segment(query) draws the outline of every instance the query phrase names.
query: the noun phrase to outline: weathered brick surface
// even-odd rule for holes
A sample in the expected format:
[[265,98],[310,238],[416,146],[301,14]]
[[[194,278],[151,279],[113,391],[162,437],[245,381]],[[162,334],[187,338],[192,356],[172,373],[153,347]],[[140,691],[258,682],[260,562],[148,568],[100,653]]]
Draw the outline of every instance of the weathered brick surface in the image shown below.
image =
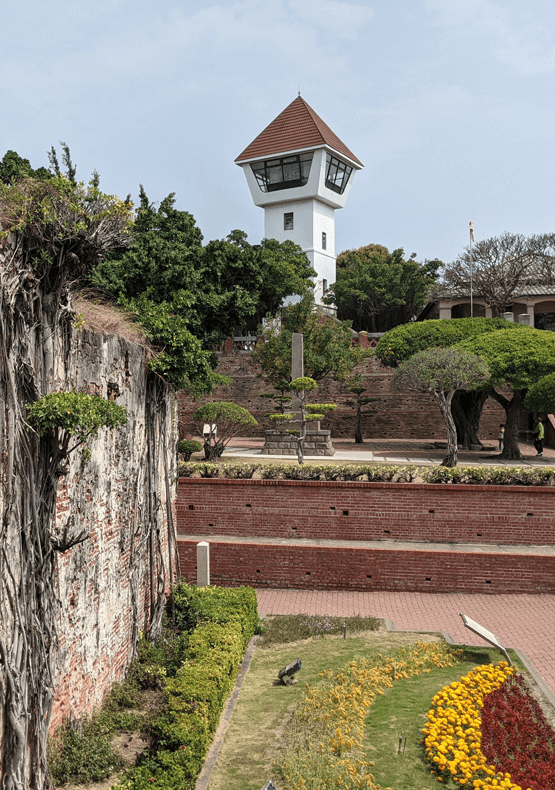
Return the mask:
[[195,479],[180,478],[177,507],[178,533],[279,538],[355,540],[374,540],[385,539],[447,542],[551,545],[555,544],[555,487],[440,485],[418,484],[311,481]]
[[[367,438],[445,439],[445,429],[439,410],[431,395],[411,393],[398,393],[391,389],[392,369],[385,367],[375,358],[369,358],[356,368],[367,391],[363,395],[380,398],[378,402],[372,405],[372,411],[363,418],[363,434]],[[270,386],[257,376],[258,371],[249,364],[249,353],[237,351],[226,355],[220,354],[217,372],[232,378],[231,385],[216,390],[209,400],[229,400],[237,403],[250,411],[259,423],[258,428],[251,429],[243,435],[263,436],[265,430],[275,427],[265,416],[272,410],[271,402],[259,396],[272,390]],[[312,400],[316,402],[331,402],[339,404],[337,410],[322,421],[322,428],[331,428],[332,437],[354,437],[354,410],[345,404],[353,396],[340,384],[328,377],[319,383],[319,387]],[[497,440],[499,424],[505,421],[505,413],[499,404],[490,398],[485,402],[479,434],[482,439]],[[181,420],[181,429],[184,435],[190,433],[191,427],[190,417],[199,404],[180,392]],[[526,429],[528,425],[523,423],[522,428]]]
[[[92,389],[107,398],[109,383],[118,384],[120,395],[116,401],[126,407],[128,418],[126,427],[114,431],[102,430],[98,438],[90,443],[91,458],[84,466],[78,454],[71,458],[69,474],[61,479],[58,495],[57,523],[60,529],[70,514],[74,517],[76,533],[86,526],[89,538],[58,556],[58,594],[60,609],[58,628],[59,648],[51,731],[55,730],[66,716],[79,718],[98,707],[114,682],[121,679],[132,656],[135,640],[148,623],[149,607],[149,544],[145,537],[148,518],[146,468],[146,367],[143,349],[116,337],[95,335],[85,331],[76,337],[70,364],[75,387]],[[158,490],[163,513],[167,510],[163,459],[160,453],[158,468],[154,472],[154,486]],[[170,475],[174,475],[173,426],[170,418],[166,435],[157,438],[167,446]],[[164,518],[161,533],[162,552],[168,577],[168,531]]]

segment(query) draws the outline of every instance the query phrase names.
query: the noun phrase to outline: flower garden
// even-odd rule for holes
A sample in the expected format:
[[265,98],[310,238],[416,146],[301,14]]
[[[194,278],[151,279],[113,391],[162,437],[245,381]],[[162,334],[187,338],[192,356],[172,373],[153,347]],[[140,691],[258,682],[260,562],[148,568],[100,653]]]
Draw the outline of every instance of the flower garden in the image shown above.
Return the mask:
[[[529,693],[522,676],[505,662],[477,667],[433,696],[423,732],[424,755],[437,781],[447,787],[458,787],[464,790],[544,790],[555,785],[555,734],[546,720],[540,707]],[[458,663],[463,653],[446,645],[417,643],[413,647],[402,649],[395,654],[351,661],[338,671],[321,673],[322,682],[316,687],[307,686],[286,728],[280,752],[274,763],[275,773],[286,790],[356,790],[381,790],[373,772],[373,765],[362,747],[366,717],[374,700],[397,680]]]

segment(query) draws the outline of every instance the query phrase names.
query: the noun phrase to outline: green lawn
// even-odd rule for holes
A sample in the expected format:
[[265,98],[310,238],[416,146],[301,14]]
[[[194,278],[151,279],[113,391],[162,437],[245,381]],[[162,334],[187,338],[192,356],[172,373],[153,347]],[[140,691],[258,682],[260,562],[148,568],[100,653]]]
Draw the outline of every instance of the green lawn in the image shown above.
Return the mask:
[[[256,650],[218,761],[211,778],[208,790],[259,790],[272,775],[271,764],[280,744],[280,734],[290,711],[298,699],[306,683],[318,683],[318,673],[324,669],[337,669],[356,657],[368,656],[373,652],[388,652],[417,641],[441,641],[440,636],[397,632],[381,630],[343,639],[338,637],[315,638]],[[438,785],[424,763],[420,734],[431,699],[440,688],[458,679],[476,665],[501,659],[497,650],[473,650],[464,663],[451,668],[433,670],[428,674],[397,681],[393,688],[377,698],[368,715],[365,746],[369,758],[376,765],[372,772],[383,787],[389,786],[395,790],[430,790]],[[289,687],[276,684],[277,672],[298,656],[304,664],[297,684]],[[407,734],[406,751],[397,756],[399,734]]]

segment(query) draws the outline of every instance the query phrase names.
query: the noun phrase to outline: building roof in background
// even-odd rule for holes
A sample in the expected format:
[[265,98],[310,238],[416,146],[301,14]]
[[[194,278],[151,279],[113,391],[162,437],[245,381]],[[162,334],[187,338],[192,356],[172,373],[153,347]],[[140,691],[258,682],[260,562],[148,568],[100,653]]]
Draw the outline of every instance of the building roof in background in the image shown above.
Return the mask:
[[326,145],[348,158],[360,167],[364,167],[360,161],[313,110],[300,95],[277,116],[236,159],[236,163],[283,153]]

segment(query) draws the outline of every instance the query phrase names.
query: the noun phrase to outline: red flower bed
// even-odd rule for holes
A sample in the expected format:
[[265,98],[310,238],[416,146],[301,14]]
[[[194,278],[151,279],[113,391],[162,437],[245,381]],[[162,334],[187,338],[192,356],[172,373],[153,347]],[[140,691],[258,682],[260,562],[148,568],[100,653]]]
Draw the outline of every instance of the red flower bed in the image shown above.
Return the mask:
[[521,676],[515,674],[505,681],[501,687],[484,698],[484,705],[481,712],[481,748],[489,763],[500,771],[510,773],[512,782],[533,790],[544,790],[555,787],[555,734],[545,718],[542,709],[529,693]]

